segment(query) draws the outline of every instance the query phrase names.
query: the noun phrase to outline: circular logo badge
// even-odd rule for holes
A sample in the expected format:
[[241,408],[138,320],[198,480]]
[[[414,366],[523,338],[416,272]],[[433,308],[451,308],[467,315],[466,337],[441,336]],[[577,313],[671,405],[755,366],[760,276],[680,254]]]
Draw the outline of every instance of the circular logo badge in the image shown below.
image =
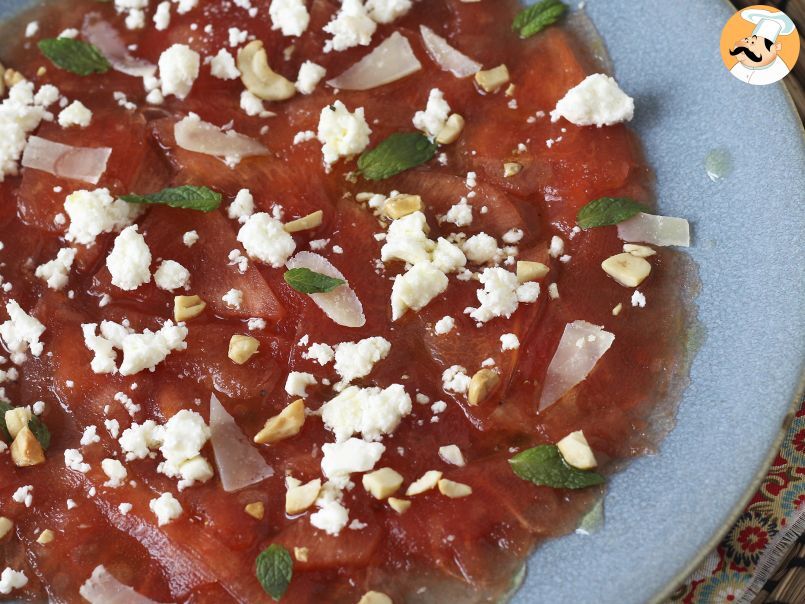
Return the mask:
[[725,65],[732,75],[743,82],[754,85],[765,85],[778,82],[792,70],[799,56],[800,44],[799,36],[794,23],[785,13],[773,7],[761,5],[753,5],[738,12],[729,19],[723,29],[720,44],[720,52]]

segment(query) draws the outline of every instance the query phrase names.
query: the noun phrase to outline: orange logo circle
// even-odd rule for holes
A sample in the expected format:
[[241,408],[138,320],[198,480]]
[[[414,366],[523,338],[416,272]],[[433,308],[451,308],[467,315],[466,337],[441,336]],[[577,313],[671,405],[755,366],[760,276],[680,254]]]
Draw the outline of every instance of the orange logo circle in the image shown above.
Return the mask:
[[779,81],[792,70],[799,56],[800,44],[799,36],[794,23],[786,14],[774,7],[761,5],[753,5],[738,12],[729,19],[723,29],[720,44],[720,51],[723,62],[732,75],[743,82],[754,85],[766,85]]

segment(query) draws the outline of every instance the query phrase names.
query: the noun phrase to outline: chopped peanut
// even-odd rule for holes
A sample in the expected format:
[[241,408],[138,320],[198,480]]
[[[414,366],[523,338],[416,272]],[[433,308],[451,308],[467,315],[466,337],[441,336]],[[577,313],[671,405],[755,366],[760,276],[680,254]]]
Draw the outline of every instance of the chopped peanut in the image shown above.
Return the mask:
[[424,475],[409,485],[406,491],[406,495],[409,496],[417,495],[434,488],[442,477],[442,472],[433,470],[426,472]]
[[240,365],[246,363],[253,355],[257,353],[260,344],[258,340],[250,336],[236,334],[232,336],[229,343],[228,356],[232,361]]
[[254,40],[238,51],[237,66],[241,74],[241,79],[247,90],[262,100],[280,101],[288,99],[295,95],[296,91],[295,84],[279,74],[275,73],[269,66],[266,53],[261,40]]
[[629,253],[621,253],[610,257],[603,261],[601,265],[602,269],[617,282],[626,287],[638,287],[650,273],[651,269],[651,265],[643,258],[635,256]]
[[474,374],[470,382],[468,393],[468,403],[471,405],[477,405],[484,401],[499,383],[500,379],[499,375],[494,370],[488,369],[482,369]]
[[258,520],[262,520],[264,516],[265,511],[265,507],[263,502],[258,501],[247,504],[244,509],[247,514]]
[[362,482],[364,489],[370,493],[377,499],[381,500],[386,498],[398,490],[403,481],[403,477],[397,472],[391,468],[385,467],[363,475]]
[[512,83],[506,88],[505,95],[508,97],[513,97],[516,89],[516,85]]
[[389,497],[388,502],[389,506],[396,512],[399,514],[403,514],[411,507],[411,503],[409,500],[401,499],[393,497]]
[[359,601],[358,604],[393,604],[391,598],[387,595],[380,592],[370,591],[365,593]]
[[317,210],[317,211],[284,224],[283,228],[287,233],[292,233],[315,228],[321,225],[323,220],[323,210]]
[[3,74],[3,80],[6,87],[11,88],[15,85],[21,82],[25,81],[25,77],[19,72],[11,68],[6,68]]
[[45,459],[44,452],[41,445],[31,430],[26,426],[18,432],[11,445],[10,449],[12,460],[17,467],[25,467],[32,466],[44,463]]
[[32,417],[31,409],[27,407],[18,407],[6,411],[4,417],[7,429],[12,439],[14,439],[21,430],[28,425]]
[[439,491],[444,495],[450,498],[463,498],[473,493],[472,488],[468,485],[446,479],[441,479],[438,483]]
[[459,114],[454,113],[450,115],[443,128],[439,132],[436,137],[436,142],[440,144],[451,144],[458,139],[465,126],[465,119]]
[[508,178],[517,175],[521,171],[523,167],[520,163],[514,162],[505,162],[504,165],[504,177]]
[[13,521],[4,516],[0,518],[0,540],[4,538],[13,528]]
[[627,252],[635,256],[644,258],[652,256],[656,254],[656,252],[653,248],[646,246],[637,244],[625,243],[623,247],[624,252]]
[[52,530],[48,529],[44,529],[40,534],[37,539],[36,538],[37,543],[44,545],[49,543],[53,541],[55,537],[55,535]]
[[285,504],[285,510],[287,514],[292,515],[298,514],[306,510],[315,503],[321,489],[321,479],[315,479],[303,485],[289,487],[286,493]]
[[254,442],[261,444],[266,444],[276,442],[294,436],[300,432],[305,420],[305,407],[302,399],[298,399],[287,406],[277,415],[267,420],[264,427],[254,438]]
[[597,461],[592,450],[589,445],[581,430],[570,433],[560,440],[557,444],[559,451],[564,459],[569,465],[582,470],[588,470],[597,467]]
[[174,318],[177,323],[187,321],[200,315],[206,309],[206,302],[197,295],[185,296],[174,296]]
[[479,87],[489,94],[497,91],[503,86],[509,82],[510,78],[509,72],[506,65],[503,64],[491,69],[479,71],[475,75],[475,80]]
[[308,562],[308,557],[309,551],[307,547],[294,547],[294,556],[298,561],[303,562]]
[[551,269],[543,263],[530,261],[517,261],[516,271],[518,282],[523,283],[540,279],[546,276]]
[[382,214],[393,220],[398,219],[418,211],[422,210],[423,206],[420,195],[410,195],[400,194],[390,198],[382,205]]
[[618,303],[612,310],[611,312],[613,316],[618,316],[622,310],[623,306],[623,304],[622,303]]

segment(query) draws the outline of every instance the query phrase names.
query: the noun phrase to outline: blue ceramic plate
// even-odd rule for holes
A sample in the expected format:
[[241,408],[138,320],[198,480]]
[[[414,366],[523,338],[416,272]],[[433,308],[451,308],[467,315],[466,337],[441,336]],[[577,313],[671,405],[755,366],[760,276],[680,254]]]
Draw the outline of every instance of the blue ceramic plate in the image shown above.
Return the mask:
[[[620,84],[636,99],[634,127],[642,138],[650,164],[656,169],[659,206],[663,214],[686,217],[693,225],[694,247],[689,251],[698,266],[702,287],[696,302],[704,340],[693,361],[690,386],[685,390],[676,425],[655,456],[638,460],[612,479],[606,500],[605,527],[590,536],[573,535],[547,543],[531,558],[523,585],[513,602],[637,603],[663,598],[716,542],[753,490],[778,444],[785,416],[801,393],[802,362],[805,355],[805,266],[803,257],[805,218],[805,142],[800,121],[782,85],[749,86],[732,77],[723,66],[718,51],[721,28],[733,11],[727,4],[705,0],[632,2],[624,0],[587,0],[586,10],[605,40]],[[730,157],[731,172],[715,182],[708,178],[705,162],[713,152]],[[11,15],[31,0],[0,0],[0,19]]]

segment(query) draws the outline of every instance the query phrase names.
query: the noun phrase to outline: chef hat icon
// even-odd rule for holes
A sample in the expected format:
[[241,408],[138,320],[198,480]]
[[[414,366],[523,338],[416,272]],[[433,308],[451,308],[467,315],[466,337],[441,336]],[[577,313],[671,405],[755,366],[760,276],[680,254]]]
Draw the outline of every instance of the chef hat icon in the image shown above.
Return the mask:
[[787,35],[793,32],[795,28],[793,21],[785,14],[781,12],[773,12],[763,9],[757,9],[754,8],[745,10],[740,13],[742,18],[752,23],[756,24],[752,34],[769,40],[774,43],[779,35]]

